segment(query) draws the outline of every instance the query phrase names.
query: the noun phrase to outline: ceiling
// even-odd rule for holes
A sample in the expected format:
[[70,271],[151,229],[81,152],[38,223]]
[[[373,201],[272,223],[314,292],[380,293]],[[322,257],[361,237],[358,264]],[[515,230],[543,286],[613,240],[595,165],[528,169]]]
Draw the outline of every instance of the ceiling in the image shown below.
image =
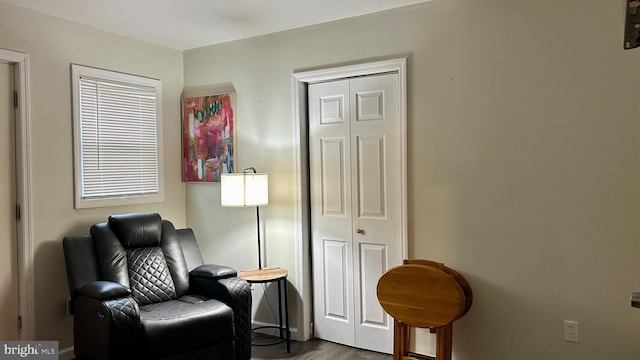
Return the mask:
[[58,17],[85,24],[96,28],[180,50],[184,50],[219,43],[347,18],[428,1],[428,0],[223,0],[0,0],[0,2],[15,5]]

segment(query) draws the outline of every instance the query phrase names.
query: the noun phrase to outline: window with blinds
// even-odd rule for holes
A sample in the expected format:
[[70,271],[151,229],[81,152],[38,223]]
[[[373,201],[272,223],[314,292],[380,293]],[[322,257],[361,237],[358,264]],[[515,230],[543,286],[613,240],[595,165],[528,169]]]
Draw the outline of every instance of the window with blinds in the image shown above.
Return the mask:
[[72,65],[74,111],[76,192],[76,208],[82,208],[164,201],[163,187],[162,162],[161,84],[158,80],[76,65]]

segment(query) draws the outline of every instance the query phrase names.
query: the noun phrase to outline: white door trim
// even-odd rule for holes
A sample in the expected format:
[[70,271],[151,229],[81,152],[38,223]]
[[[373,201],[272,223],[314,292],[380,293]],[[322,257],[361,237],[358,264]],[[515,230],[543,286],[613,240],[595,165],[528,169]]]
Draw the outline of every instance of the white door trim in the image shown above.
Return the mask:
[[17,190],[16,199],[21,210],[21,219],[17,225],[18,249],[19,313],[22,318],[22,331],[19,336],[21,340],[35,340],[34,313],[34,300],[35,296],[33,270],[33,245],[31,219],[32,219],[31,178],[30,114],[29,109],[29,58],[27,54],[0,49],[0,62],[8,63],[15,66],[15,90],[18,94],[18,105],[15,112],[16,120],[16,180]]
[[307,134],[308,113],[307,108],[307,84],[312,83],[336,80],[344,78],[394,72],[398,72],[401,133],[401,167],[400,180],[402,189],[401,218],[402,254],[403,258],[408,258],[407,213],[407,190],[406,137],[407,110],[406,83],[407,73],[406,58],[395,59],[333,68],[299,72],[294,72],[292,77],[293,121],[294,132],[293,136],[294,156],[294,225],[295,247],[295,265],[296,269],[295,286],[300,295],[297,306],[297,340],[306,341],[312,336],[312,293],[310,235],[309,173]]

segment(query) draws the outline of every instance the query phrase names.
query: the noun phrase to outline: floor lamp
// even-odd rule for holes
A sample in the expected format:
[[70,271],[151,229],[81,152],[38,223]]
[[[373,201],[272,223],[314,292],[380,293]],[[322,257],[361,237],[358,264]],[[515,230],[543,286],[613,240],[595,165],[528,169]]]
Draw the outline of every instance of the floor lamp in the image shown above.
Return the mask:
[[260,220],[259,207],[268,204],[268,174],[258,173],[254,167],[245,168],[242,173],[229,173],[221,175],[221,205],[225,207],[241,207],[256,206],[257,225],[258,259],[258,268],[262,270],[260,235]]

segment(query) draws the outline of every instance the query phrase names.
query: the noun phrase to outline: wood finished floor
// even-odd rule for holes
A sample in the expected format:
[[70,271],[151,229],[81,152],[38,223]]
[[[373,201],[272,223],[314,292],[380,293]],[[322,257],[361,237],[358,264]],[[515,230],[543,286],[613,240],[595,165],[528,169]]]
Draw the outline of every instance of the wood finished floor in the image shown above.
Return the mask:
[[252,360],[273,360],[277,359],[312,360],[355,360],[359,359],[376,360],[392,360],[392,355],[378,353],[354,348],[330,342],[317,339],[313,339],[303,342],[291,341],[291,353],[286,353],[286,343],[269,346],[252,346]]

